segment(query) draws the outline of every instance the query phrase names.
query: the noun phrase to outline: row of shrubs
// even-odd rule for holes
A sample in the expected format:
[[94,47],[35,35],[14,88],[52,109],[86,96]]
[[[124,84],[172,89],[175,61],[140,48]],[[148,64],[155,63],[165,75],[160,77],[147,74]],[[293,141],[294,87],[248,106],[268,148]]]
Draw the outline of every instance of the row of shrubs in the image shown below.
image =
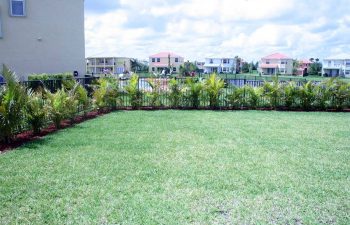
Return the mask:
[[307,110],[314,109],[321,110],[350,108],[350,84],[336,79],[327,80],[317,85],[309,82],[299,87],[293,82],[280,83],[276,77],[272,82],[264,82],[263,86],[259,87],[246,86],[242,87],[225,87],[225,82],[214,74],[207,79],[203,80],[188,78],[183,82],[172,78],[166,87],[162,86],[160,79],[148,79],[147,81],[151,89],[146,91],[139,87],[139,79],[137,75],[133,75],[129,81],[123,86],[115,78],[100,78],[91,87],[92,92],[88,93],[84,87],[73,79],[64,80],[60,89],[54,93],[42,88],[35,90],[27,89],[19,83],[15,75],[4,66],[3,73],[7,85],[0,87],[0,141],[11,142],[16,133],[31,128],[35,134],[40,133],[41,129],[52,122],[59,129],[62,121],[68,119],[73,123],[75,118],[78,114],[85,116],[90,110],[97,110],[101,111],[112,110],[120,106],[130,105],[132,108],[136,109],[144,105],[144,99],[148,99],[148,106],[156,106],[196,108],[208,105],[212,110],[220,107],[233,108],[248,108],[255,109],[261,107],[270,107],[276,109],[282,107],[286,109],[302,109]]
[[28,80],[30,81],[37,80],[43,81],[48,80],[60,80],[69,79],[73,79],[73,77],[74,77],[72,73],[70,73],[66,72],[68,73],[51,74],[44,73],[42,74],[32,74],[28,76]]

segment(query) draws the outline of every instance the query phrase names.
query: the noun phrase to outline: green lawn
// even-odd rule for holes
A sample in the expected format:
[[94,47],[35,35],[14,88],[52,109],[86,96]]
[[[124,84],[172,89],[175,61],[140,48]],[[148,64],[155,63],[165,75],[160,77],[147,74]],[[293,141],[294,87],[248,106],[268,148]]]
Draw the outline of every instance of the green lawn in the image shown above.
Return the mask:
[[318,113],[239,111],[230,112],[196,111],[131,111],[112,113],[59,132],[10,152],[0,155],[0,224],[224,224],[350,224],[350,113]]

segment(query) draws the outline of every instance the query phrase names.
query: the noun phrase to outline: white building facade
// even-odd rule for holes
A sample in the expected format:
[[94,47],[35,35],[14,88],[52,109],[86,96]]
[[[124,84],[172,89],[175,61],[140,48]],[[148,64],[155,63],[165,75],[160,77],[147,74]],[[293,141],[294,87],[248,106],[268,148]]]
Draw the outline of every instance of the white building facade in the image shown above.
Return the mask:
[[341,76],[342,77],[350,77],[350,56],[348,57],[344,57],[343,59],[339,58],[329,57],[331,58],[325,59],[323,61],[323,66],[322,73],[324,76],[335,77]]
[[29,74],[36,73],[49,73],[78,72],[79,76],[85,76],[85,55],[84,20],[84,0],[0,0],[0,65],[5,64],[19,76],[22,80],[26,80]]
[[204,68],[204,73],[234,73],[236,70],[236,63],[234,58],[207,58],[205,59]]
[[95,75],[102,74],[120,74],[131,71],[131,60],[130,58],[122,57],[90,57],[86,59],[86,70],[88,74],[97,74]]

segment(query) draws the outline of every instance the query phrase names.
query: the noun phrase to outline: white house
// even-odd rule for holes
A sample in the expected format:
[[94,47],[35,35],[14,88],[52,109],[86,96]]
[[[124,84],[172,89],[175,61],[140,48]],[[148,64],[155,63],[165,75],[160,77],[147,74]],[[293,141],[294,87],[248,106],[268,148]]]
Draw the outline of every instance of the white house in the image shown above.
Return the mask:
[[204,68],[204,72],[207,73],[233,73],[235,70],[236,72],[236,63],[234,58],[207,58],[205,59]]
[[84,20],[84,0],[0,0],[0,65],[5,64],[12,70],[16,72],[21,79],[25,80],[30,73],[57,73],[77,71],[81,75],[85,75],[85,55]]
[[327,58],[323,60],[323,69],[322,74],[326,76],[334,77],[341,76],[350,77],[350,55],[340,55],[338,56],[334,56]]
[[259,62],[259,66],[258,70],[260,74],[267,75],[275,75],[279,74],[284,75],[292,75],[293,73],[293,60],[292,58],[280,53],[275,53],[268,56],[261,58],[261,61]]

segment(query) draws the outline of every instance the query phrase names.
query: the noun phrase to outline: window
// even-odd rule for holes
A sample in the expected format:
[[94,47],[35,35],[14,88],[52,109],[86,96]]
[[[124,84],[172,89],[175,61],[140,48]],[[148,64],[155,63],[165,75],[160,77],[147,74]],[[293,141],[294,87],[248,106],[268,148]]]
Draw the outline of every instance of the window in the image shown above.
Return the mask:
[[152,69],[153,73],[155,70],[155,68],[153,66]]
[[21,17],[25,16],[26,15],[25,10],[25,0],[10,0],[10,16]]
[[229,59],[223,59],[223,64],[228,64],[229,63]]
[[155,62],[155,58],[152,58],[152,62]]
[[175,62],[178,63],[179,61],[179,59],[177,58],[175,58]]
[[173,72],[176,72],[176,67],[173,67]]
[[[350,61],[346,61],[346,66],[349,67],[350,65]],[[1,23],[0,25],[0,38],[1,36]]]
[[286,64],[286,63],[282,61],[281,64]]
[[160,62],[160,58],[157,58],[157,62]]
[[227,71],[225,66],[224,68],[223,66],[223,72],[226,72]]
[[350,70],[346,70],[345,74],[348,75],[350,74]]
[[213,59],[210,59],[210,64],[213,64]]
[[269,60],[268,62],[267,60],[266,64],[270,64]]

